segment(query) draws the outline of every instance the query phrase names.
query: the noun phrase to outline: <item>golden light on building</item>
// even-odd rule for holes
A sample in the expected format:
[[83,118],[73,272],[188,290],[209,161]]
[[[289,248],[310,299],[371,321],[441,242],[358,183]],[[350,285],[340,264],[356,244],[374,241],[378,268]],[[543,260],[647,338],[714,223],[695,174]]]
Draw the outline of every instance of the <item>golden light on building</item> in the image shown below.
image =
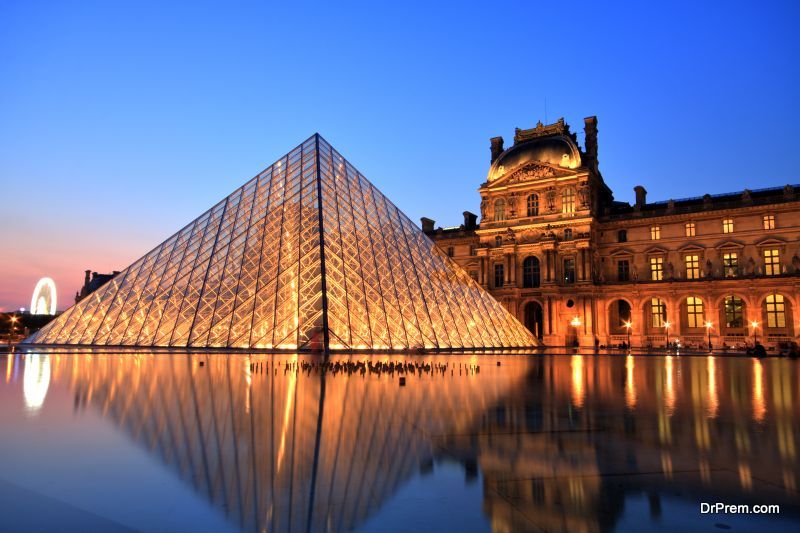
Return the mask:
[[532,347],[539,344],[524,326],[431,242],[406,216],[320,136],[316,134],[82,300],[25,341],[29,344],[112,346],[219,348],[303,351],[366,349],[377,350],[452,350]]
[[[748,332],[746,317],[758,319],[765,296],[781,293],[779,325],[761,340],[777,349],[781,343],[800,342],[800,331],[796,283],[800,273],[800,247],[795,230],[800,210],[800,186],[792,184],[697,197],[648,202],[646,187],[636,185],[632,203],[617,195],[599,169],[597,116],[584,119],[584,146],[564,120],[515,131],[511,147],[500,136],[491,138],[489,169],[479,187],[480,213],[463,212],[463,224],[436,228],[434,220],[422,218],[423,231],[509,309],[547,346],[568,346],[574,343],[575,325],[570,321],[578,310],[584,323],[578,341],[587,345],[619,346],[624,343],[643,348],[662,348],[669,342],[697,351],[714,342],[743,350]],[[636,332],[625,326],[636,316]],[[725,303],[720,310],[714,304],[722,296]],[[706,321],[713,323],[713,339],[712,328],[703,329]]]

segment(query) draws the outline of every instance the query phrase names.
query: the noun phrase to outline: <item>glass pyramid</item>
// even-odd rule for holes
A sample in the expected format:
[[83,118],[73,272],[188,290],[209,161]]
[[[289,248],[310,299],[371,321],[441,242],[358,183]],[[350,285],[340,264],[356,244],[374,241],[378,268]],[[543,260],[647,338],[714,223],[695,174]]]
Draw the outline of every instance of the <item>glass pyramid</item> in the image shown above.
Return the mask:
[[25,341],[32,344],[111,346],[209,347],[278,350],[370,350],[508,348],[534,346],[536,342],[527,330],[459,267],[445,256],[410,220],[317,133]]

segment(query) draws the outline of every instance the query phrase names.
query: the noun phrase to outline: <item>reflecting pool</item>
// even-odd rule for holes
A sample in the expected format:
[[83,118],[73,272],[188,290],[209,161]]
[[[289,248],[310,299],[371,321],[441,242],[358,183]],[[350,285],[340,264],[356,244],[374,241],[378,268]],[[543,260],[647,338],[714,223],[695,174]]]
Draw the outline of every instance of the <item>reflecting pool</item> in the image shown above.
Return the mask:
[[[796,530],[800,527],[799,463],[800,365],[792,360],[702,356],[546,355],[499,355],[334,357],[324,366],[311,356],[136,353],[119,354],[39,353],[0,355],[0,506],[4,529],[211,531],[584,531],[673,529]],[[780,505],[780,515],[701,514],[701,503]]]

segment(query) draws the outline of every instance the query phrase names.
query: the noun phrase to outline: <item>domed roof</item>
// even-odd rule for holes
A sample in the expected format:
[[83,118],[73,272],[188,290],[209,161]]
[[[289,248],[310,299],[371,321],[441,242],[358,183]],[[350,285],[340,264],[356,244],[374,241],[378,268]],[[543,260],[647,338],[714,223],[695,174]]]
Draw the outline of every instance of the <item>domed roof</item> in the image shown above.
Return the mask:
[[553,166],[570,169],[576,169],[582,164],[580,151],[567,126],[561,121],[551,126],[542,126],[541,122],[536,128],[529,130],[517,130],[514,145],[500,154],[492,164],[487,179],[491,181],[509,173],[529,163],[538,162]]

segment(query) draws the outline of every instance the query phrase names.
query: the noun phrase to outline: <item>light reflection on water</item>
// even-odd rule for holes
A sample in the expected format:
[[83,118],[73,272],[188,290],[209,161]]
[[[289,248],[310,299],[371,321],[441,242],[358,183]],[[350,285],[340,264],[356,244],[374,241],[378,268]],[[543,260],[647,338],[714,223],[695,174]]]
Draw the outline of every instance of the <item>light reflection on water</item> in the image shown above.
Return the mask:
[[[353,361],[401,361],[424,367],[413,372],[321,371],[310,356],[130,354],[50,354],[5,355],[5,382],[0,387],[0,398],[18,390],[24,399],[22,410],[6,400],[0,404],[4,432],[31,423],[52,423],[66,436],[71,424],[55,424],[57,403],[69,399],[75,417],[99,414],[97,425],[114,427],[238,529],[279,531],[296,530],[402,529],[409,502],[432,530],[454,526],[435,506],[480,508],[485,520],[470,520],[466,528],[504,531],[533,529],[594,531],[635,527],[630,521],[644,505],[650,525],[675,526],[681,521],[736,523],[734,518],[698,514],[699,502],[781,503],[783,526],[796,519],[799,510],[797,451],[800,366],[794,360],[671,356],[596,356],[592,355],[500,356],[353,357]],[[461,465],[466,480],[481,479],[480,502],[473,487],[454,486],[452,472],[445,464]],[[82,507],[125,524],[124,517],[92,509],[92,493],[87,493]],[[117,460],[126,462],[129,452],[120,449]],[[0,479],[10,475],[0,459]],[[91,441],[92,432],[78,436]]]

